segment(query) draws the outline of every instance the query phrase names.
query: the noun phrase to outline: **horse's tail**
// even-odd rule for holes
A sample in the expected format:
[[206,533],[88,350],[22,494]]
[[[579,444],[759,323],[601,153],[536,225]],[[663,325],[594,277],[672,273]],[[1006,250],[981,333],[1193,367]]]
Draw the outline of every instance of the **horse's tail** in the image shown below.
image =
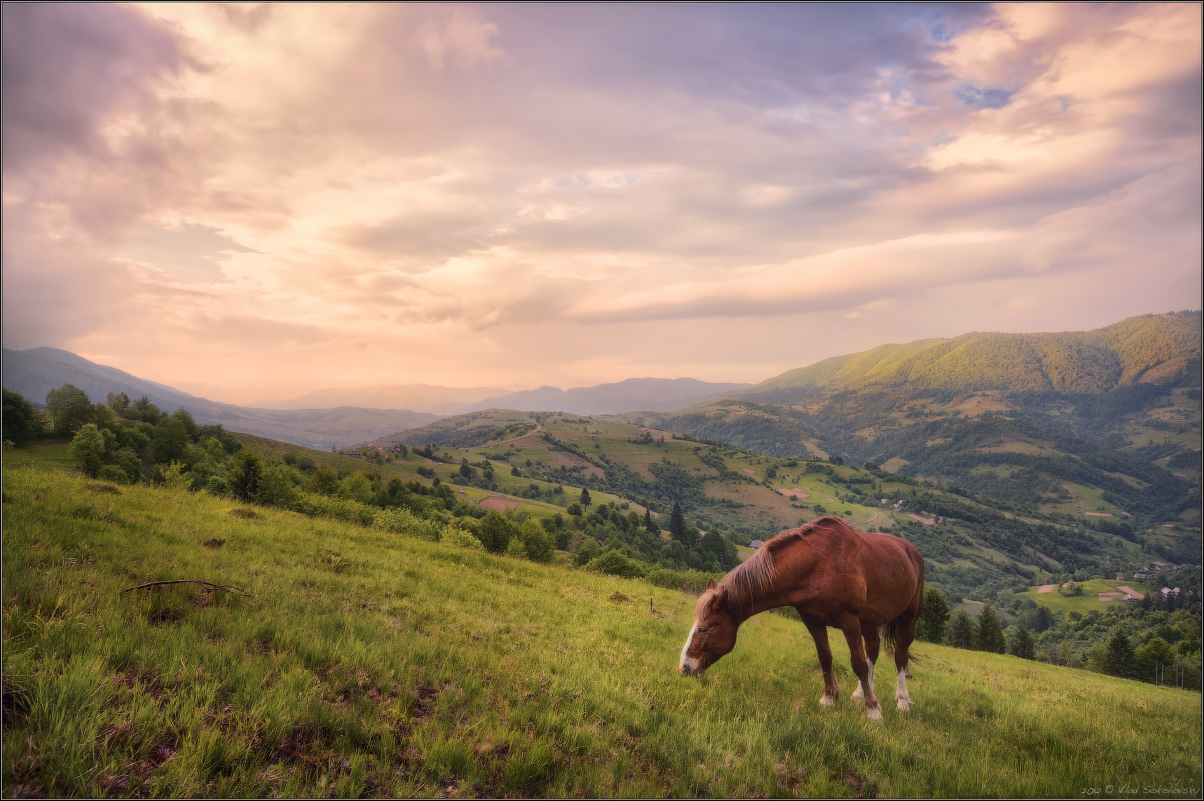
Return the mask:
[[893,656],[896,649],[896,645],[898,625],[898,619],[888,622],[883,628],[882,641],[888,654]]
[[[910,618],[907,623],[914,634],[914,629],[923,611],[925,590],[924,571],[924,562],[916,550],[918,574],[918,581],[908,608],[899,616],[885,625],[882,635],[882,640],[889,654],[893,656],[895,651],[899,624],[904,617]],[[919,661],[918,657],[909,650],[908,657],[910,661]]]

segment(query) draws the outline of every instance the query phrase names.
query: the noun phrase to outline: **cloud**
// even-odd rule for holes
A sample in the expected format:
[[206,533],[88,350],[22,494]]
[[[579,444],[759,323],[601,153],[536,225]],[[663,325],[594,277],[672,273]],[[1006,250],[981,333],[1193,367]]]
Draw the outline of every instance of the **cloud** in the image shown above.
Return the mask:
[[[1183,290],[1199,284],[1200,8],[1190,4],[937,4],[623,5],[215,4],[111,5],[4,5],[4,339],[119,355],[124,369],[205,370],[254,397],[301,393],[313,364],[331,365],[326,380],[374,381],[384,362],[414,381],[510,384],[614,380],[680,365],[716,380],[751,380],[864,344],[957,333],[955,325],[1050,328],[1047,317],[1106,324],[1121,315],[1181,307]],[[66,320],[35,314],[28,297],[69,311]],[[1129,277],[1135,262],[1149,275],[1139,286]]]

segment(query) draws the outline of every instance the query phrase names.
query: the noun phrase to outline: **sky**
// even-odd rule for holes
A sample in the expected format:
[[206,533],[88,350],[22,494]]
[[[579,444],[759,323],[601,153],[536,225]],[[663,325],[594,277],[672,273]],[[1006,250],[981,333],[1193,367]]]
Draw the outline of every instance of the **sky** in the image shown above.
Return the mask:
[[39,4],[3,4],[3,343],[5,348],[55,347],[210,399],[234,403],[291,398],[319,388],[420,383],[457,387],[568,388],[646,376],[754,383],[822,359],[884,344],[982,331],[1092,330],[1135,315],[1201,308],[1201,4],[1170,4]]

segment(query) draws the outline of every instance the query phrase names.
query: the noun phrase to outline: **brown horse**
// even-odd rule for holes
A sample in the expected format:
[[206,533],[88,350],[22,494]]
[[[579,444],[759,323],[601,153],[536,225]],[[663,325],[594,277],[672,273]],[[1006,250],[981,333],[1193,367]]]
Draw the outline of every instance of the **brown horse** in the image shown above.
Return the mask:
[[795,608],[813,637],[824,679],[823,706],[832,706],[840,693],[832,671],[832,656],[826,631],[829,626],[841,629],[847,640],[859,686],[852,699],[863,699],[871,719],[882,720],[881,708],[874,693],[873,678],[881,640],[879,628],[884,626],[888,649],[893,649],[897,675],[896,707],[903,712],[911,707],[905,677],[916,622],[921,613],[924,596],[924,561],[916,547],[902,538],[858,532],[838,518],[828,516],[775,536],[742,564],[728,573],[717,586],[711,580],[697,603],[694,623],[681,654],[680,667],[682,674],[700,674],[734,647],[739,624],[760,612],[785,605]]

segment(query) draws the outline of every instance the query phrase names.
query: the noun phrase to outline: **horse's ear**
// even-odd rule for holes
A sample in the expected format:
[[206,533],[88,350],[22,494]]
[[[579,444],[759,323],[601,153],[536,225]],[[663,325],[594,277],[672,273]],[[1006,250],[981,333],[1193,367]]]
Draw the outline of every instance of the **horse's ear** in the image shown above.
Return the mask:
[[713,578],[708,578],[708,582],[705,590],[713,590],[716,586]]

